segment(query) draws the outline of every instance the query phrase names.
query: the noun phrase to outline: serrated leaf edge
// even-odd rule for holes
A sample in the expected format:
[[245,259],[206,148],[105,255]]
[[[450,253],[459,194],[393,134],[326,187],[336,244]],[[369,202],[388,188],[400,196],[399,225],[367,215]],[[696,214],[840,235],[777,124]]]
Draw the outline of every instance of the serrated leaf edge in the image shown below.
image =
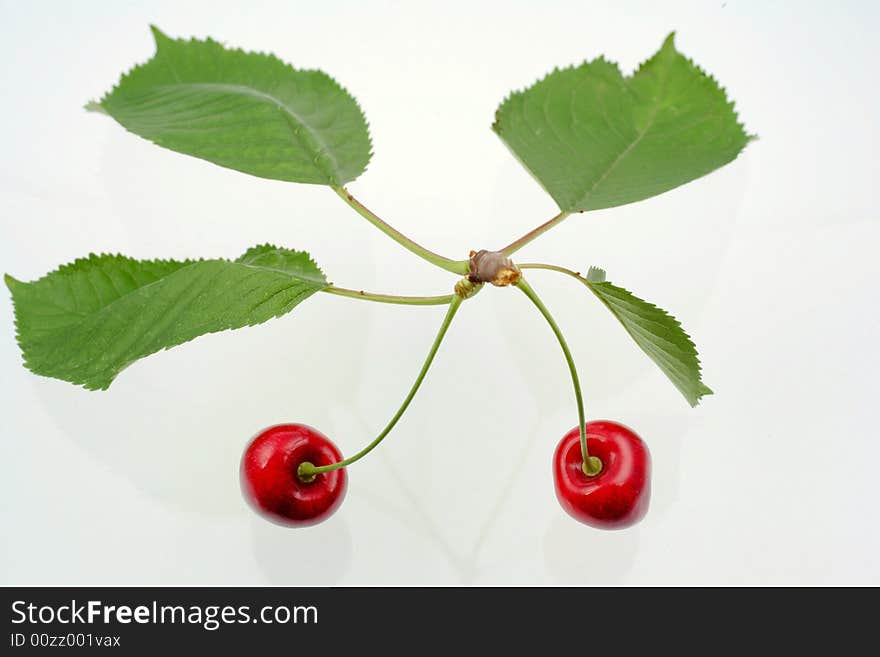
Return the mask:
[[746,144],[738,152],[736,158],[744,150],[746,145],[752,141],[758,140],[758,136],[747,132],[744,124],[741,120],[735,106],[735,101],[731,99],[725,86],[721,85],[714,75],[708,72],[701,67],[690,57],[678,50],[675,44],[676,31],[672,30],[665,38],[659,50],[641,62],[630,75],[625,77],[626,82],[637,76],[644,68],[661,55],[667,46],[671,47],[697,75],[698,77],[709,81],[718,89],[721,94],[725,107],[729,109],[735,121],[735,125],[739,127],[746,138]]
[[[501,123],[501,115],[514,98],[522,96],[554,75],[599,63],[609,64],[614,67],[625,85],[629,86],[632,80],[649,64],[664,53],[664,49],[669,47],[684,60],[686,65],[695,71],[698,77],[710,81],[720,92],[724,106],[730,110],[735,124],[745,136],[745,142],[731,161],[736,160],[750,142],[759,140],[757,135],[748,133],[736,109],[735,102],[731,100],[725,87],[721,85],[713,75],[708,73],[688,57],[675,48],[676,31],[671,31],[664,40],[659,50],[643,61],[628,75],[624,76],[618,64],[607,59],[603,55],[590,59],[585,59],[581,63],[561,67],[557,66],[531,84],[508,93],[496,109],[491,129],[496,133],[513,156],[526,170],[539,185],[547,191],[543,183],[531,169],[507,144],[503,137],[503,127]],[[560,204],[560,209],[573,212],[579,208],[563,208]]]
[[[299,69],[270,52],[232,47],[208,36],[203,39],[192,37],[188,39],[174,39],[163,32],[154,24],[149,25],[154,38],[156,49],[152,56],[146,60],[134,65],[120,76],[117,82],[97,101],[88,101],[83,107],[88,111],[110,115],[103,104],[128,78],[154,60],[161,50],[162,41],[178,41],[186,43],[209,43],[214,44],[229,52],[237,53],[245,55],[258,55],[277,62],[296,73],[314,73],[323,76],[336,90],[340,91],[354,103],[366,128],[368,152],[366,160],[360,173],[350,180],[329,183],[335,185],[342,185],[360,178],[368,169],[374,154],[372,138],[369,122],[363,109],[353,94],[325,71],[317,68],[303,68]],[[140,136],[122,126],[128,132]]]
[[[211,260],[237,264],[247,267],[257,267],[226,258],[207,259],[203,258],[182,260],[160,259],[138,260],[119,253],[98,253],[90,252],[87,256],[78,258],[70,262],[61,265],[35,280],[26,282],[19,280],[5,272],[4,281],[13,298],[13,319],[15,340],[20,352],[23,365],[31,372],[39,376],[49,376],[37,371],[28,358],[21,336],[19,307],[15,300],[15,287],[35,284],[51,276],[72,275],[84,264],[108,258],[114,259],[133,260],[143,264],[174,263],[184,265],[173,272],[174,274],[191,266]],[[250,247],[245,253],[258,248],[265,248],[288,251],[298,256],[305,255],[308,262],[314,266],[324,279],[318,289],[304,293],[308,296],[329,286],[325,274],[308,252],[282,248],[268,242]],[[88,390],[107,390],[119,374],[132,363],[129,363],[118,370],[116,374],[103,386],[93,386],[82,380],[58,379],[75,385],[79,385]],[[166,346],[153,353],[159,353],[188,343],[202,336],[200,335],[175,345]],[[164,277],[138,288],[143,289],[161,282]],[[277,319],[288,311],[281,311],[273,316]],[[244,326],[251,327],[258,323],[249,323]],[[221,333],[228,329],[208,333]],[[114,299],[108,306],[116,302]]]
[[[677,384],[676,386],[692,407],[697,407],[702,397],[715,393],[702,382],[702,366],[696,346],[691,337],[674,316],[662,308],[637,296],[628,290],[604,280],[600,282],[589,281],[586,277],[581,280],[590,290],[608,309],[634,341],[635,337],[628,326],[618,317],[616,312],[595,288],[598,287],[602,288],[607,287],[622,292],[644,304],[652,310],[656,310],[664,317],[670,320],[676,328],[680,329],[688,349],[686,353],[694,358],[698,375],[697,384],[698,389],[692,402]],[[590,267],[590,272],[596,270],[605,273],[603,269],[596,267]]]

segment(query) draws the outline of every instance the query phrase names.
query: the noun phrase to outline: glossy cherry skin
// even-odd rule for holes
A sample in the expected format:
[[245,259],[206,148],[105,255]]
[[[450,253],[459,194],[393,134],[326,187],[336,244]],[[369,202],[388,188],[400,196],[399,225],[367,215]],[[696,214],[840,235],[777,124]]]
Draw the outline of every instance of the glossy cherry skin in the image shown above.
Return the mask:
[[296,473],[300,464],[307,461],[319,467],[339,462],[342,458],[340,451],[327,437],[313,428],[302,424],[279,424],[263,430],[249,444],[241,458],[240,481],[244,497],[257,512],[273,522],[290,527],[301,527],[316,524],[333,514],[342,503],[347,487],[347,475],[344,468],[318,474],[311,483],[302,481]]
[[554,479],[557,498],[565,511],[580,522],[601,529],[620,529],[633,525],[643,518],[648,509],[650,498],[650,454],[646,445],[636,433],[619,423],[603,420],[586,423],[587,448],[590,455],[600,458],[604,467],[597,475],[589,476],[583,472],[579,430],[577,426],[562,438],[554,454]]

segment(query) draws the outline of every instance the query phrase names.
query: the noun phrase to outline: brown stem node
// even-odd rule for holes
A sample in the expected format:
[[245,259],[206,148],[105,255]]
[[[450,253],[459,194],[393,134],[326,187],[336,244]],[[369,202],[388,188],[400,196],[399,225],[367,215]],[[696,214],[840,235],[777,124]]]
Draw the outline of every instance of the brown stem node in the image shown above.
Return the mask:
[[476,252],[472,251],[469,264],[468,280],[474,283],[490,283],[496,286],[502,287],[516,284],[521,279],[521,271],[515,265],[510,258],[500,251],[481,250]]

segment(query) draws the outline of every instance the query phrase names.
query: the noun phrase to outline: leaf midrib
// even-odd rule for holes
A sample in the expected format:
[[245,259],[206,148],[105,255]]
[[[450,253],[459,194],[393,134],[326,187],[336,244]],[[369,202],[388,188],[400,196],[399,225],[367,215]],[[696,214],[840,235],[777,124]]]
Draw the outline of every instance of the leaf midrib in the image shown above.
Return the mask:
[[[691,377],[691,367],[695,366],[698,373],[700,368],[696,353],[684,352],[685,358],[679,358],[664,349],[654,341],[646,338],[650,338],[650,332],[634,322],[632,327],[622,319],[618,311],[610,302],[603,289],[598,288],[603,285],[610,285],[607,281],[597,284],[584,283],[610,312],[629,335],[664,372],[692,406],[698,403],[703,389],[709,390],[699,378],[694,382]],[[636,335],[633,331],[633,327],[637,327],[649,335]],[[676,345],[676,350],[682,352],[681,347],[674,343],[670,343]],[[696,362],[690,363],[691,357]],[[613,290],[617,286],[611,286]]]
[[[642,326],[635,322],[631,325],[624,321],[617,310],[601,293],[595,294],[614,316],[623,327],[633,340],[640,344],[644,342],[661,351],[663,355],[674,360],[677,365],[689,365],[682,359],[676,358],[655,341],[650,338],[655,337],[660,337],[653,334]],[[664,342],[673,346],[679,351],[683,351],[676,343],[660,338]],[[637,328],[645,333],[636,336],[633,332]],[[689,357],[689,353],[685,352]]]
[[[638,133],[636,137],[614,160],[600,177],[594,183],[586,193],[580,198],[580,205],[586,205],[586,201],[590,198],[601,183],[605,181],[608,177],[626,156],[638,145],[653,126],[658,112],[664,103],[660,100],[665,96],[665,89],[668,79],[668,68],[664,73],[661,83],[661,93],[654,96],[654,106],[650,116],[644,128]],[[641,72],[637,70],[634,74],[624,80],[627,90],[632,94],[631,81]]]
[[[81,323],[90,317],[105,312],[116,304],[145,289],[163,282],[174,275],[196,265],[205,264],[213,261],[209,260],[199,260],[177,269],[144,285],[135,288],[92,311],[70,310],[64,311],[81,317],[77,323]],[[232,261],[227,261],[226,264],[244,267],[254,270],[254,276],[262,272],[286,275],[292,284],[299,282],[307,285],[319,287],[325,286],[326,282],[315,281],[304,276],[300,276],[275,268]],[[222,262],[221,259],[214,262]]]
[[[304,143],[294,130],[291,130],[293,137],[309,150],[314,150],[314,145],[318,145],[318,152],[314,153],[314,163],[331,181],[336,182],[336,175],[339,171],[339,163],[328,144],[316,130],[312,128],[304,118],[278,98],[270,94],[247,86],[229,83],[189,82],[179,82],[172,85],[166,84],[154,85],[151,90],[178,89],[183,88],[199,90],[218,90],[252,97],[275,106],[304,129],[314,143]],[[319,162],[322,154],[326,156],[332,163],[333,170],[328,172]]]

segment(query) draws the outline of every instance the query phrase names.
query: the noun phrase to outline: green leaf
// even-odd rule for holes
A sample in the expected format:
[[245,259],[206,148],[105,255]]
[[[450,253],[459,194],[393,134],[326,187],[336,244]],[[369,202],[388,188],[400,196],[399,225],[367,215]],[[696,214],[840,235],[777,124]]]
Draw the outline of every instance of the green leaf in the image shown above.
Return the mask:
[[641,349],[654,361],[684,396],[691,406],[696,406],[702,396],[712,394],[711,390],[701,382],[701,370],[695,345],[676,319],[666,312],[652,304],[638,298],[628,291],[605,280],[605,271],[591,266],[586,279],[582,279],[588,287],[616,317]]
[[341,186],[359,176],[366,168],[372,152],[366,120],[354,98],[330,77],[319,70],[297,70],[270,54],[227,49],[214,40],[174,40],[152,26],[157,51],[153,58],[122,76],[118,84],[98,102],[90,102],[85,108],[109,114],[128,130],[163,147],[210,161],[216,164],[261,177],[296,182]]
[[5,279],[13,297],[18,337],[27,368],[38,374],[59,378],[92,389],[106,389],[121,370],[140,358],[188,341],[200,335],[257,324],[286,313],[314,293],[329,286],[323,274],[307,253],[265,245],[252,248],[235,261],[220,259],[191,261],[153,260],[141,261],[118,255],[93,255],[64,266],[32,283],[21,282],[7,275]]
[[624,77],[616,65],[602,58],[553,72],[524,91],[511,94],[497,110],[494,131],[565,212],[607,208],[645,199],[696,179],[733,160],[750,141],[723,89],[709,76],[674,49],[674,33],[667,38],[658,52],[629,77]]

